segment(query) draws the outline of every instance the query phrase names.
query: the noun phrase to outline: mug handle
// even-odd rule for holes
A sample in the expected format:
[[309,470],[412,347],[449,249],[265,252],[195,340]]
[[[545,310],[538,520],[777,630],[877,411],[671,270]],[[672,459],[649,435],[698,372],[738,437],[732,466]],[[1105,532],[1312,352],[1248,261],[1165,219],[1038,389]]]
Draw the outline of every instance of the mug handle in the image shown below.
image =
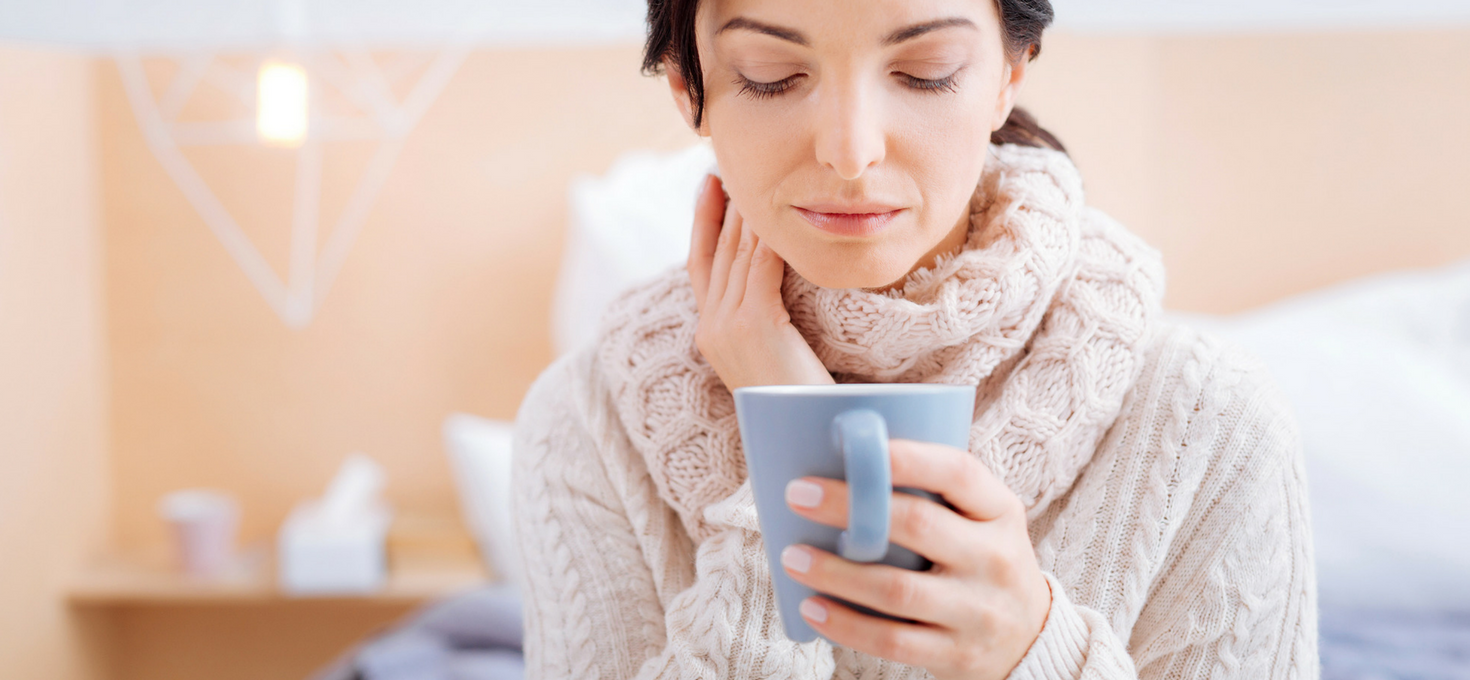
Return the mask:
[[849,510],[848,529],[839,534],[838,551],[841,556],[854,562],[877,562],[886,556],[889,543],[892,489],[889,444],[886,422],[880,414],[870,409],[852,409],[834,417],[832,430],[835,445],[843,454],[846,480],[849,492]]

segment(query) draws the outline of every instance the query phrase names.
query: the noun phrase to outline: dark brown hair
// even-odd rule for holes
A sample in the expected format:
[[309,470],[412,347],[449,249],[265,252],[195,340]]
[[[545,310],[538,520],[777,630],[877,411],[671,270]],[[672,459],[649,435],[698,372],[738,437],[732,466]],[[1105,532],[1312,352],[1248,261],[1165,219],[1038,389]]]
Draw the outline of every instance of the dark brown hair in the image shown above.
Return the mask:
[[[704,109],[704,85],[695,36],[695,16],[700,0],[648,0],[648,18],[649,32],[644,52],[643,73],[650,75],[662,75],[665,62],[672,63],[683,76],[691,100],[695,127],[701,125]],[[1050,0],[996,0],[1001,17],[1003,36],[1008,57],[1013,60],[1033,60],[1040,54],[1042,32],[1052,22],[1054,15]],[[991,134],[992,143],[1051,148],[1065,152],[1065,148],[1057,138],[1041,127],[1031,115],[1020,107],[1015,107],[1002,128]]]

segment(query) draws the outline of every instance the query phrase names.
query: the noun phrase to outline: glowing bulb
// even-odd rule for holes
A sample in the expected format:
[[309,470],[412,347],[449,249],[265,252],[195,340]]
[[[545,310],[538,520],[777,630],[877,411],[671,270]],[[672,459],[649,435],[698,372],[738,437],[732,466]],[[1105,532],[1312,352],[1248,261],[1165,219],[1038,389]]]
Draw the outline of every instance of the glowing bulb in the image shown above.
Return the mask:
[[308,128],[308,81],[306,71],[298,65],[276,62],[267,62],[261,66],[258,75],[257,106],[257,137],[267,144],[292,147],[299,146],[305,139]]

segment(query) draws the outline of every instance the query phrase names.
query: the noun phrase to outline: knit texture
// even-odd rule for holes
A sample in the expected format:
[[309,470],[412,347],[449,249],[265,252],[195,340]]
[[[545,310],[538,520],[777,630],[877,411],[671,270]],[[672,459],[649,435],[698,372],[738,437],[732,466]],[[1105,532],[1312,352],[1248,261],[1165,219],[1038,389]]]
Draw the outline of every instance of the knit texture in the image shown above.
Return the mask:
[[[1053,152],[999,147],[972,204],[972,232],[964,250],[887,294],[821,290],[789,274],[783,293],[794,321],[839,380],[979,383],[972,449],[1029,504],[1031,540],[1054,597],[1043,631],[1011,678],[1283,678],[1316,676],[1315,594],[1299,447],[1288,411],[1258,364],[1234,349],[1186,329],[1153,322],[1162,275],[1155,256],[1118,226],[1083,204],[1075,168]],[[515,519],[526,573],[526,666],[530,678],[924,678],[927,672],[825,642],[794,644],[782,635],[750,489],[745,477],[730,397],[693,347],[693,301],[686,277],[673,273],[623,298],[599,347],[564,358],[545,372],[525,400],[517,423]]]

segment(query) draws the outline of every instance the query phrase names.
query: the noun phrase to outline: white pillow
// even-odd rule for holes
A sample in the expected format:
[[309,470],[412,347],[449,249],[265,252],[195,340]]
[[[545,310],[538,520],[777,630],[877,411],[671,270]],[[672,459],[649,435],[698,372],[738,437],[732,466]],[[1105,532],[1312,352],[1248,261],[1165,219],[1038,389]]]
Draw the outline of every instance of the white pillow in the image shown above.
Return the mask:
[[621,156],[604,176],[584,175],[573,180],[570,190],[570,216],[567,237],[553,304],[553,338],[558,354],[563,354],[593,339],[607,304],[632,285],[682,263],[687,259],[695,202],[705,174],[716,171],[713,150],[706,144],[700,144],[669,155],[637,150]]
[[1235,317],[1177,316],[1241,344],[1265,361],[1295,408],[1302,433],[1314,527],[1319,584],[1323,604],[1339,606],[1470,609],[1470,403],[1470,265],[1470,261],[1439,270],[1375,276],[1298,297]]
[[498,578],[517,585],[521,582],[520,564],[511,514],[511,457],[514,426],[511,422],[496,421],[461,413],[453,413],[444,420],[442,431],[459,495],[462,512],[486,563]]

